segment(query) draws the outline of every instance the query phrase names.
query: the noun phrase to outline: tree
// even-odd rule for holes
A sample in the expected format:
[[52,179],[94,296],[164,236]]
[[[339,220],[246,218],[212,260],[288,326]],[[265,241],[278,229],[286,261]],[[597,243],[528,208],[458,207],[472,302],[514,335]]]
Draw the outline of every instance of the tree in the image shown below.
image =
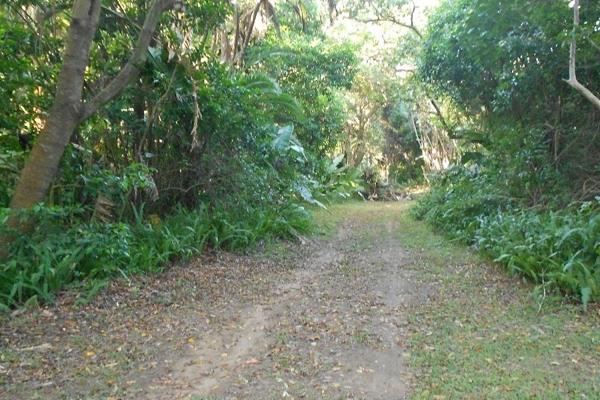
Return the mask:
[[567,83],[580,93],[596,107],[600,110],[600,99],[592,92],[578,81],[576,74],[576,64],[577,42],[576,36],[580,23],[580,12],[579,8],[580,4],[580,0],[575,0],[573,5],[574,19],[574,31],[570,46],[569,76]]
[[[598,43],[597,21],[600,15],[598,2],[582,2],[580,26],[578,1],[572,11],[567,2],[509,1],[500,3],[492,0],[448,0],[431,16],[419,60],[419,75],[432,92],[456,110],[456,131],[462,140],[460,144],[466,163],[487,163],[489,170],[499,171],[515,197],[524,197],[529,204],[540,203],[543,193],[557,188],[547,183],[560,178],[577,199],[591,199],[598,190],[598,107],[590,107],[590,101],[600,89],[598,85],[600,74],[597,67]],[[586,82],[587,98],[564,82],[567,71],[565,60],[570,59],[571,84],[577,82],[575,71],[575,55],[580,66],[577,72],[581,82]],[[567,37],[575,28],[574,37]]]
[[259,0],[256,4],[245,7],[239,4],[234,4],[233,33],[233,38],[230,40],[226,23],[220,30],[221,60],[231,65],[242,65],[246,51],[254,34],[256,23],[261,9],[263,10],[266,20],[271,22],[278,36],[281,35],[280,28],[280,24],[273,5],[269,0]]
[[[417,6],[414,1],[402,0],[375,0],[366,2],[360,1],[349,1],[346,6],[357,21],[366,23],[381,24],[387,23],[410,30],[414,34],[420,39],[424,37],[419,29],[415,19],[417,10]],[[366,13],[366,16],[360,15]]]
[[[135,47],[128,61],[117,75],[89,101],[83,103],[82,98],[85,72],[89,62],[90,48],[97,30],[101,11],[101,0],[75,0],[64,53],[64,61],[58,79],[55,97],[42,133],[33,148],[30,156],[20,175],[18,183],[11,201],[12,210],[29,208],[44,200],[58,170],[59,164],[65,149],[76,127],[91,116],[108,102],[118,96],[121,92],[139,73],[139,69],[148,56],[148,47],[163,12],[176,5],[181,8],[180,0],[154,0],[147,14]],[[13,217],[9,223],[13,226],[17,226],[17,220]]]

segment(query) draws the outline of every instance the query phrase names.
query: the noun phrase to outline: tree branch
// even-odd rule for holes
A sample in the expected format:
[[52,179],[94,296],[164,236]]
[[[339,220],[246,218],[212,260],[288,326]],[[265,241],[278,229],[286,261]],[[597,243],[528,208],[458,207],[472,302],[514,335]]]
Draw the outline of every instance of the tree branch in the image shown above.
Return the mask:
[[269,0],[262,0],[262,3],[266,14],[268,19],[270,19],[276,31],[278,38],[281,38],[281,31],[280,24],[273,5]]
[[565,81],[577,91],[581,94],[599,110],[600,110],[600,98],[599,98],[577,80],[576,71],[576,49],[577,43],[576,34],[580,23],[579,0],[574,0],[574,29],[570,49],[569,72],[569,79]]
[[[413,6],[412,11],[411,9],[410,20],[410,26],[414,27],[415,26],[414,21],[414,16],[417,8],[414,2],[412,2]],[[420,36],[420,31],[419,34]]]
[[410,24],[405,23],[398,20],[394,17],[376,17],[378,18],[364,19],[354,19],[358,22],[365,23],[377,23],[386,22],[391,23],[410,30],[414,33],[421,39],[424,38],[422,34],[412,23]]
[[139,24],[129,18],[125,15],[108,7],[104,6],[102,6],[102,10],[106,11],[110,13],[119,19],[135,27],[136,29],[141,30],[142,28]]
[[594,48],[599,51],[600,51],[600,45],[595,43],[592,39],[588,39],[588,40],[592,46]]
[[259,0],[259,1],[255,6],[250,16],[249,23],[246,30],[240,51],[236,55],[234,62],[234,64],[237,63],[241,64],[243,62],[244,56],[250,41],[254,28],[258,13],[259,13],[263,0]]
[[230,59],[231,64],[235,64],[236,55],[238,51],[238,47],[240,38],[241,31],[240,33],[240,21],[241,17],[240,13],[239,8],[236,3],[235,8],[235,25],[234,38],[232,54],[231,61]]
[[431,97],[428,96],[431,104],[434,107],[435,113],[438,117],[444,129],[447,133],[449,138],[452,139],[461,139],[455,133],[454,129],[451,128],[447,122],[439,106],[435,100]]
[[43,25],[48,19],[52,18],[56,15],[61,12],[69,9],[69,5],[65,4],[60,4],[50,7],[45,7],[41,6],[41,8],[37,14],[35,19],[38,26]]
[[148,57],[148,47],[153,36],[161,16],[163,12],[174,6],[179,0],[155,0],[152,5],[147,14],[136,45],[130,58],[125,65],[109,84],[102,89],[99,93],[90,100],[83,104],[80,115],[79,122],[86,120],[105,104],[119,95],[126,86],[134,79],[138,76],[141,67]]

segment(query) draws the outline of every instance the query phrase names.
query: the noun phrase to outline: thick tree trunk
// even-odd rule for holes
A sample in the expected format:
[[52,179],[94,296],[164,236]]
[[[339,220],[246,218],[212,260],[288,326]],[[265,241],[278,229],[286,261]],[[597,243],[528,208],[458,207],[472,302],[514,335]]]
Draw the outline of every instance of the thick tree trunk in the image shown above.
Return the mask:
[[[64,151],[76,127],[108,102],[118,96],[127,85],[139,75],[139,68],[147,59],[148,47],[163,12],[174,6],[182,5],[181,0],[155,0],[147,14],[140,35],[129,60],[111,82],[95,96],[87,102],[83,103],[82,98],[85,71],[88,65],[91,45],[98,27],[102,0],[74,0],[70,27],[67,35],[63,66],[60,71],[53,105],[50,110],[46,124],[23,169],[11,201],[11,207],[13,211],[8,220],[9,227],[25,233],[31,225],[19,223],[17,210],[30,208],[44,200],[55,177]],[[14,237],[10,236],[0,236],[0,260],[6,259],[8,248]]]
[[129,60],[110,83],[88,102],[82,104],[82,94],[85,71],[88,65],[90,48],[98,26],[102,0],[75,0],[70,28],[67,38],[63,64],[58,80],[54,103],[50,111],[46,125],[33,149],[21,175],[11,202],[11,208],[16,209],[28,208],[44,200],[57,172],[62,155],[77,125],[92,115],[102,106],[119,95],[124,88],[139,74],[139,68],[147,59],[147,49],[163,12],[178,2],[178,0],[155,0],[147,15],[136,45]]
[[57,172],[60,160],[74,130],[79,122],[85,69],[87,68],[91,44],[97,29],[101,6],[101,0],[76,0],[73,7],[73,12],[64,55],[64,63],[60,72],[53,106],[50,110],[46,124],[25,165],[11,201],[11,208],[15,209],[28,208],[44,200]]

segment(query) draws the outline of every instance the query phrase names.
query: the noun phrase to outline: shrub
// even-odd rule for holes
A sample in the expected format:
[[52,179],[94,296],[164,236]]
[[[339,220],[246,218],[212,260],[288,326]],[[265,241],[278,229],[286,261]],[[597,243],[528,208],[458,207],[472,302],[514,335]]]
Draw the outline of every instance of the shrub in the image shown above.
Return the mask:
[[466,242],[470,242],[480,223],[480,216],[490,215],[511,205],[513,200],[504,195],[495,186],[490,184],[486,175],[482,174],[479,168],[475,167],[470,168],[461,166],[456,166],[443,173],[436,176],[432,179],[432,187],[429,193],[420,199],[413,211],[414,215],[419,219],[424,219],[453,238],[459,239]]
[[513,273],[520,274],[537,283],[553,285],[567,294],[579,296],[585,306],[591,300],[600,298],[600,199],[594,201],[572,206],[560,211],[546,211],[524,210],[501,212],[480,218],[479,227],[473,238],[476,246],[505,266]]
[[495,261],[503,265],[512,273],[521,275],[532,281],[561,291],[567,295],[578,296],[584,305],[600,297],[600,199],[582,203],[575,203],[557,211],[547,207],[521,208],[522,204],[495,191],[489,174],[485,175],[462,167],[455,167],[435,180],[430,192],[420,199],[413,210],[415,217],[424,220],[451,237],[473,245]]
[[[19,236],[12,247],[8,261],[0,265],[0,309],[6,309],[34,298],[43,301],[52,301],[57,292],[66,287],[82,285],[89,289],[97,287],[98,283],[110,277],[157,271],[174,261],[187,259],[202,252],[206,247],[234,250],[253,245],[258,241],[274,237],[292,238],[311,229],[310,216],[304,208],[294,203],[280,207],[247,208],[237,212],[203,206],[192,211],[181,208],[171,215],[162,219],[157,215],[151,215],[146,222],[140,214],[134,223],[70,222],[74,215],[82,215],[83,210],[64,209],[38,206],[33,211],[37,227],[30,234]],[[9,213],[6,209],[2,211],[3,221]]]

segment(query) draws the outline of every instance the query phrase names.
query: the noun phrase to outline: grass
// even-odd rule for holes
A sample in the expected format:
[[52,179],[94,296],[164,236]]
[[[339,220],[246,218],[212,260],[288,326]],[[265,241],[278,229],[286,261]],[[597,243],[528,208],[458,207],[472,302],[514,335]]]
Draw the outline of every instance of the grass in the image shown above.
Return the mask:
[[369,333],[369,332],[362,330],[356,330],[353,334],[353,338],[356,343],[365,345],[370,343],[371,337]]
[[349,214],[364,214],[364,223],[375,223],[397,218],[396,235],[399,244],[411,252],[413,262],[407,267],[418,271],[423,284],[436,285],[436,300],[413,307],[410,311],[411,332],[409,336],[410,365],[418,375],[412,397],[416,399],[529,399],[600,398],[600,309],[597,305],[584,312],[581,306],[560,298],[533,291],[534,286],[507,274],[506,270],[483,260],[468,248],[433,233],[429,227],[411,217],[409,211],[412,203],[402,203],[381,209],[373,207],[368,203],[350,203],[330,208],[330,213],[322,212],[317,217],[326,228],[337,223]]

